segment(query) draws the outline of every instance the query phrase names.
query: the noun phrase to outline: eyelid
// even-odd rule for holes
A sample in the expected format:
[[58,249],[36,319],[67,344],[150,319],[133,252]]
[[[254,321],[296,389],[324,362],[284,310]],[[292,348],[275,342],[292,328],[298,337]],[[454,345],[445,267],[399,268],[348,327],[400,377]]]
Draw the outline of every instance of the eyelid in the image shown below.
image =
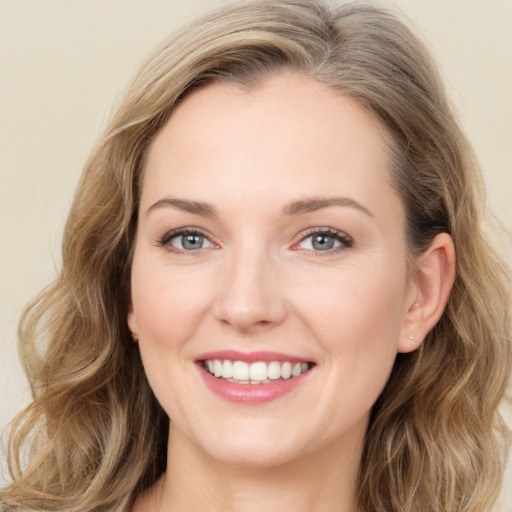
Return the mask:
[[195,254],[206,249],[211,249],[211,247],[194,250],[181,250],[171,245],[170,242],[175,237],[188,235],[191,234],[199,234],[209,241],[214,246],[218,248],[219,244],[212,240],[212,236],[202,228],[191,226],[183,226],[185,227],[176,228],[166,232],[164,235],[157,240],[157,245],[166,249],[172,252],[178,253]]
[[[300,234],[300,239],[292,245],[292,249],[308,252],[318,256],[333,254],[343,251],[353,246],[354,241],[353,238],[344,232],[334,228],[328,227],[314,227],[308,229]],[[323,251],[306,249],[302,249],[298,246],[308,238],[316,234],[328,235],[341,243],[341,245],[335,248]]]
[[[315,227],[309,228],[298,235],[299,240],[294,243],[291,248],[293,250],[299,250],[317,255],[331,255],[345,250],[353,246],[353,238],[344,232],[334,228],[325,227]],[[157,240],[157,245],[175,253],[195,254],[206,249],[210,249],[213,247],[202,248],[195,250],[181,250],[171,245],[170,242],[173,238],[190,234],[198,234],[204,237],[216,248],[220,247],[218,243],[214,241],[212,235],[203,229],[195,226],[184,226],[182,227],[173,229],[166,232],[162,237]],[[340,242],[341,246],[323,251],[317,250],[303,249],[298,246],[309,237],[316,234],[322,234],[331,237]]]

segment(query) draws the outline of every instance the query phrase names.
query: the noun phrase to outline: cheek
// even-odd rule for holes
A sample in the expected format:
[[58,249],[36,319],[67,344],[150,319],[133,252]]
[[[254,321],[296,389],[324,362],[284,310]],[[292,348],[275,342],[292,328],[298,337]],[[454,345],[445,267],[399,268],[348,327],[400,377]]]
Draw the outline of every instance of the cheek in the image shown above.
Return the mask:
[[295,297],[302,297],[301,302],[296,309],[302,311],[304,323],[310,326],[313,337],[321,344],[325,354],[329,354],[333,365],[337,365],[345,371],[353,372],[359,369],[373,367],[377,372],[382,366],[382,371],[387,372],[396,355],[402,322],[405,297],[405,272],[382,272],[379,267],[366,266],[359,268],[344,269],[337,274],[332,272],[328,285],[321,288],[310,286],[301,293],[295,293]]
[[173,268],[164,268],[160,265],[152,265],[136,259],[132,271],[132,298],[134,313],[137,323],[139,338],[148,340],[155,344],[175,345],[190,337],[198,324],[198,319],[209,306],[210,286],[208,275],[195,269],[194,273],[187,269]]
[[382,279],[382,272],[372,273],[367,266],[364,273],[350,272],[343,278],[332,282],[328,293],[309,293],[307,300],[307,323],[312,331],[312,335],[322,347],[325,360],[321,361],[327,370],[329,376],[326,380],[318,405],[320,409],[328,410],[332,421],[329,431],[333,436],[338,434],[339,425],[367,416],[384,387],[388,379],[396,357],[398,340],[400,335],[405,285],[403,280],[398,276]]
[[198,328],[200,320],[208,306],[209,289],[207,277],[197,272],[193,274],[185,269],[164,267],[161,263],[155,264],[151,259],[143,255],[134,258],[132,269],[132,293],[133,315],[136,320],[140,351],[145,373],[156,397],[169,416],[183,423],[186,416],[187,405],[183,402],[182,397],[187,397],[188,402],[194,391],[190,381],[182,377],[191,363],[190,340]]

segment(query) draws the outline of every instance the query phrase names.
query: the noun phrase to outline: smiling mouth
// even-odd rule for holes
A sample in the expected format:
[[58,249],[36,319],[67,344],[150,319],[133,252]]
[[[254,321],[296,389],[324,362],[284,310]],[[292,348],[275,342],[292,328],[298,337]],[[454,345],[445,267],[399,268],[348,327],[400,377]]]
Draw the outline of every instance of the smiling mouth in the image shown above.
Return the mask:
[[204,369],[211,375],[219,379],[236,384],[268,384],[276,381],[292,379],[304,374],[312,368],[313,363],[307,362],[299,362],[275,361],[265,362],[261,361],[250,363],[244,361],[223,359],[206,359],[201,362]]

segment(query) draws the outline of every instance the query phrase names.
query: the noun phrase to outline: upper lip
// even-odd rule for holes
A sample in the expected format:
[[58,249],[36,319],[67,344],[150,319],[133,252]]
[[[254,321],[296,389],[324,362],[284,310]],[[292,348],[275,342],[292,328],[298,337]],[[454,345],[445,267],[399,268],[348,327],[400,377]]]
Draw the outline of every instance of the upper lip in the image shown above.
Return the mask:
[[261,351],[243,352],[235,350],[222,350],[218,351],[213,351],[202,354],[196,358],[196,362],[207,360],[212,360],[217,359],[221,360],[244,361],[249,363],[254,362],[269,362],[273,361],[288,362],[312,362],[310,359],[294,355],[270,351]]

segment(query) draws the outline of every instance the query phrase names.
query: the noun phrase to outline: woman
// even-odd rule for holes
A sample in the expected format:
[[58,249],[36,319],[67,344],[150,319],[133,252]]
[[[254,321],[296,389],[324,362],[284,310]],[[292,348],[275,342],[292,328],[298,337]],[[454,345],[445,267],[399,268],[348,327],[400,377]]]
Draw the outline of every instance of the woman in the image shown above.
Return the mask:
[[[61,276],[28,309],[20,326],[23,351],[35,401],[13,424],[10,459],[13,482],[2,494],[4,510],[257,510],[387,511],[490,511],[502,481],[506,429],[497,410],[510,373],[510,302],[507,270],[489,246],[482,227],[482,184],[470,147],[455,122],[436,71],[425,49],[403,24],[384,10],[356,3],[332,9],[320,3],[283,0],[233,4],[191,24],[156,50],[138,73],[85,168],[65,230]],[[22,463],[22,450],[30,443],[27,466]],[[42,338],[47,346],[40,357],[36,348]]]

